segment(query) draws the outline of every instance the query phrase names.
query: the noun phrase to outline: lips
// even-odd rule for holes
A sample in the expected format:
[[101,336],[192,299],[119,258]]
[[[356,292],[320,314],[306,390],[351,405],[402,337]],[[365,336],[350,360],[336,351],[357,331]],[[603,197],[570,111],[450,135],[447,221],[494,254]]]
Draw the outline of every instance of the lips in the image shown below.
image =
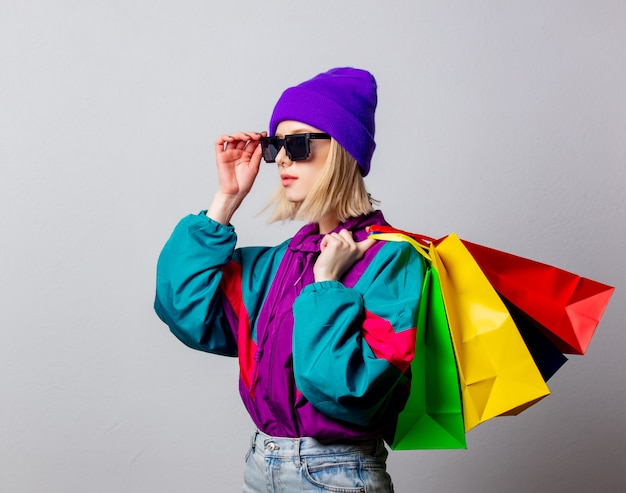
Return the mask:
[[283,186],[284,187],[288,186],[293,183],[297,180],[297,177],[290,175],[285,174],[281,174],[280,178]]

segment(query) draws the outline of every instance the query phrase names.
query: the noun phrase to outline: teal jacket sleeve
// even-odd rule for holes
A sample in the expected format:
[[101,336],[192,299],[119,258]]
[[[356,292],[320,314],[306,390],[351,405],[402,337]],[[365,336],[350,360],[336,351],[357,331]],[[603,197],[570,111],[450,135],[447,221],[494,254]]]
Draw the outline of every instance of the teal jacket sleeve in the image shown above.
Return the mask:
[[405,404],[410,375],[409,367],[415,351],[417,313],[424,275],[424,265],[421,256],[409,244],[388,242],[382,247],[353,288],[349,288],[337,281],[328,281],[307,285],[294,304],[293,364],[297,387],[313,406],[328,416],[363,426],[372,425],[384,419],[394,418]]
[[286,247],[287,242],[275,247],[253,247],[235,248],[237,238],[233,227],[215,222],[203,213],[184,217],[176,227],[160,254],[157,266],[156,296],[154,306],[157,315],[167,324],[174,335],[187,345],[195,349],[230,356],[240,356],[243,350],[245,358],[251,358],[250,352],[256,336],[253,332],[255,321]]
[[219,288],[223,278],[222,268],[231,261],[236,243],[236,235],[233,227],[220,224],[208,218],[203,214],[187,216],[180,221],[162,250],[157,265],[156,296],[154,306],[157,315],[167,324],[174,335],[187,345],[195,349],[231,356],[237,356],[237,346],[231,325],[225,312],[221,292]]

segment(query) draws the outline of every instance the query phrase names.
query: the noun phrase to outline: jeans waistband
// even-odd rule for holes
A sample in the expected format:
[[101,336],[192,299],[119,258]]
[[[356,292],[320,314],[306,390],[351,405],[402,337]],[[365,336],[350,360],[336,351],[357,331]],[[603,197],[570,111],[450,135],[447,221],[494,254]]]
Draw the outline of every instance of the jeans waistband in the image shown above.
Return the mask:
[[384,448],[384,443],[382,439],[368,439],[361,441],[319,441],[311,437],[301,437],[297,438],[279,437],[268,435],[258,430],[253,433],[251,445],[252,449],[266,455],[286,457],[294,457],[299,458],[300,456],[332,454],[359,453],[375,456]]

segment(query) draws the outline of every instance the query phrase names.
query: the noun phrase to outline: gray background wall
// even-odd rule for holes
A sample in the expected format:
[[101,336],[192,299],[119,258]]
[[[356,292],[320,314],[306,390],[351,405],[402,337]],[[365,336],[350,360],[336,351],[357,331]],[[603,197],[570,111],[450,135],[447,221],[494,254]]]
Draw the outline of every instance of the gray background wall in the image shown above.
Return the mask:
[[[283,89],[335,65],[354,65],[370,69],[379,79],[378,146],[368,186],[394,225],[439,237],[453,230],[466,239],[541,260],[618,287],[586,356],[573,358],[549,383],[554,394],[518,417],[493,419],[467,434],[469,450],[392,452],[389,464],[398,492],[546,492],[623,491],[626,484],[625,278],[626,97],[626,7],[622,1],[325,1],[67,1],[0,0],[0,491],[10,493],[239,491],[244,458],[252,426],[238,398],[236,361],[195,352],[178,343],[152,312],[155,259],[178,218],[207,206],[216,186],[212,141],[222,132],[265,129],[275,100]],[[268,226],[256,215],[273,190],[277,173],[268,165],[248,201],[234,219],[242,244],[274,244],[300,225]]]

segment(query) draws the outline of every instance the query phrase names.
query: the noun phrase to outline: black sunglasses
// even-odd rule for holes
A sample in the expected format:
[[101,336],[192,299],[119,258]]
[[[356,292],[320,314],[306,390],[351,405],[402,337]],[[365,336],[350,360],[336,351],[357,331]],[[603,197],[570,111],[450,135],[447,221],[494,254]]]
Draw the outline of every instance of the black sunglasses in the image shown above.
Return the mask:
[[310,139],[331,139],[330,135],[326,133],[302,133],[298,134],[285,135],[283,139],[275,136],[261,138],[261,143],[262,151],[264,160],[268,163],[274,163],[277,155],[284,145],[286,153],[290,160],[295,161],[299,161],[306,160],[310,154]]

